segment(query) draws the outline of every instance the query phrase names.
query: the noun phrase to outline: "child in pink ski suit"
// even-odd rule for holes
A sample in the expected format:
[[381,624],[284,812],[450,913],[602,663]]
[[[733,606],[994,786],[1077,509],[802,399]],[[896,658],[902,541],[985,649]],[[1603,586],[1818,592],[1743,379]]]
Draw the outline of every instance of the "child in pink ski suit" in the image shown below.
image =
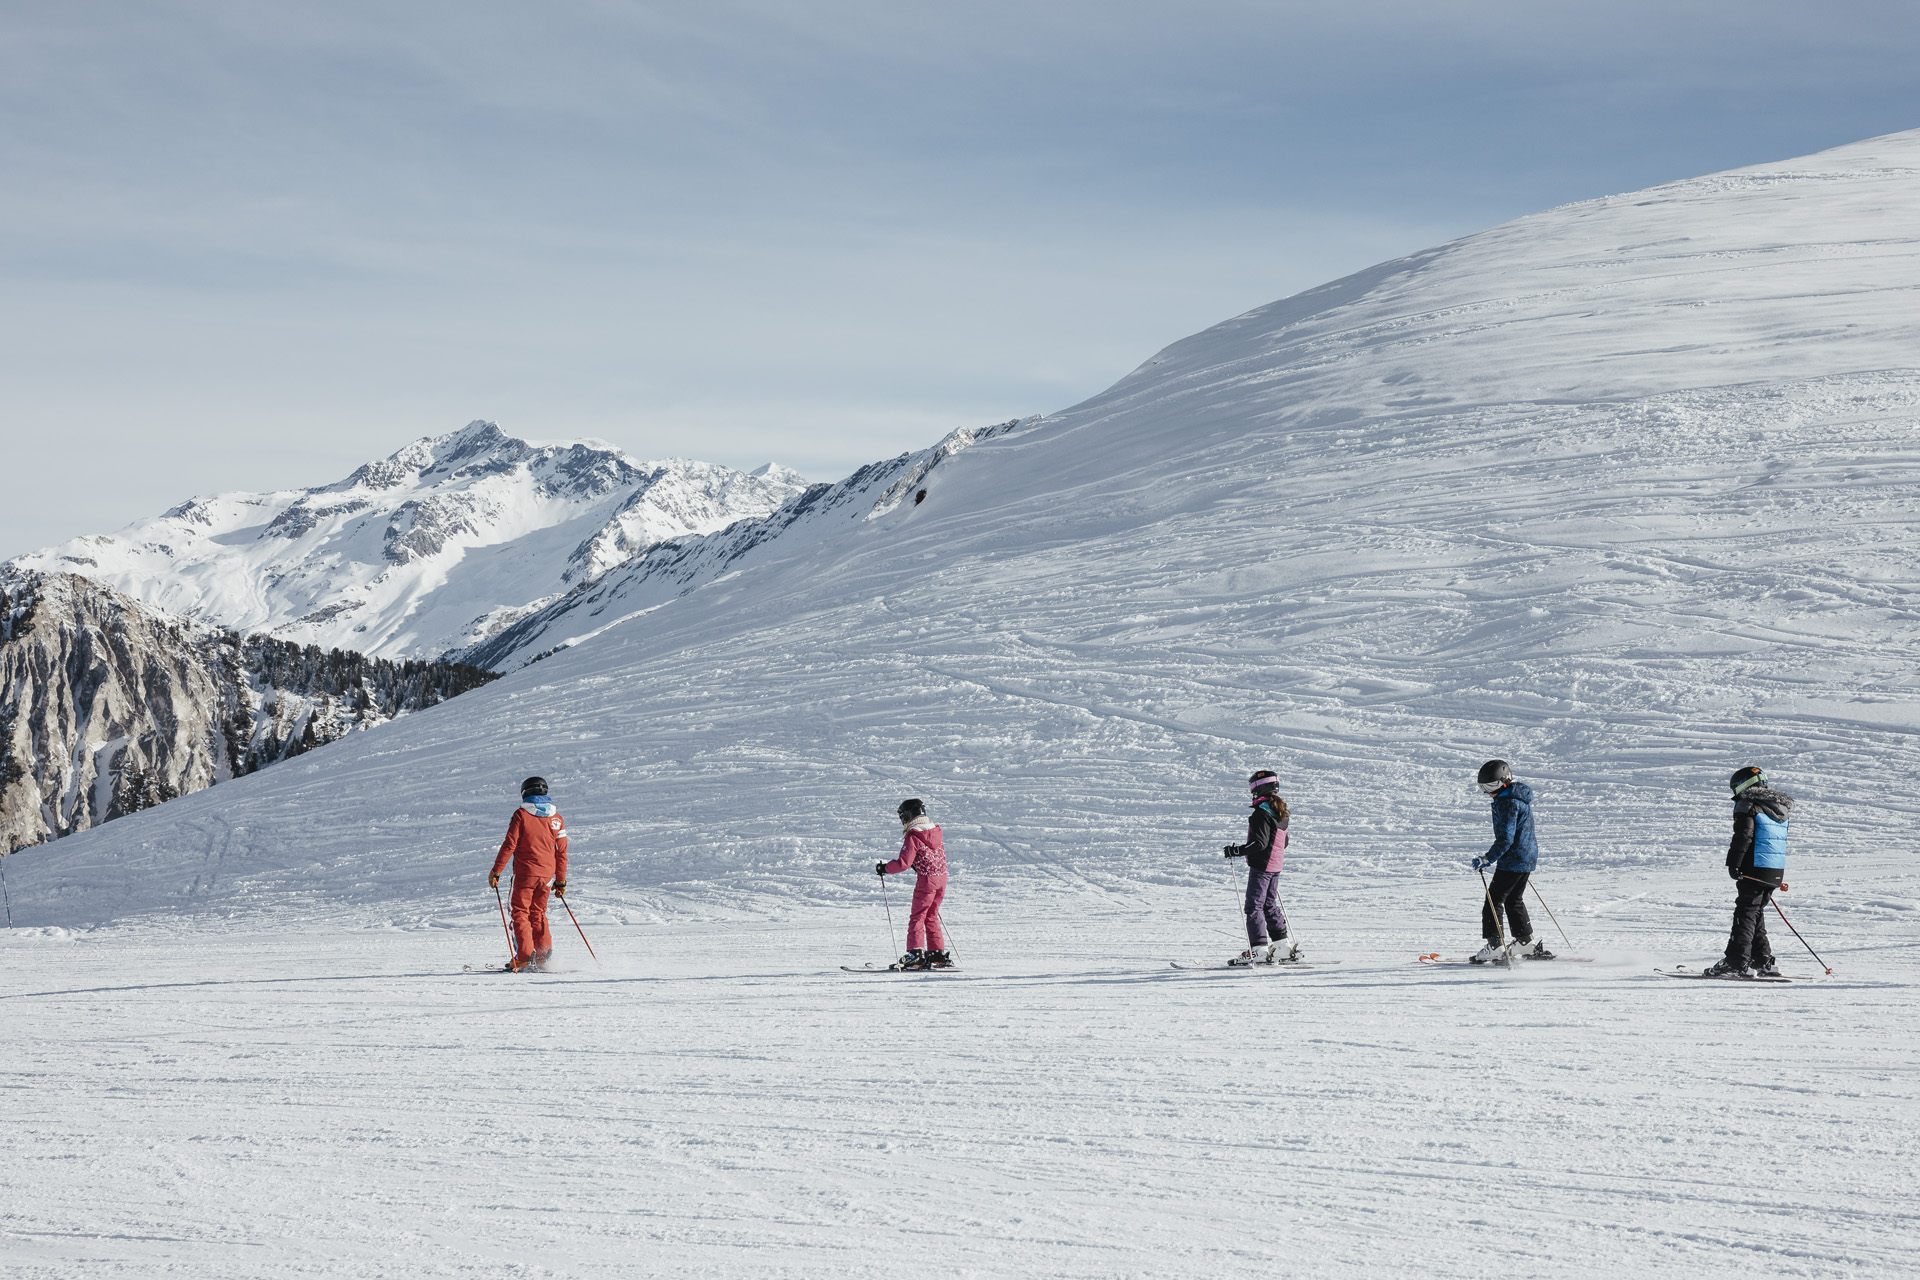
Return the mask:
[[909,799],[899,804],[897,812],[903,827],[903,842],[898,856],[891,862],[876,863],[878,875],[897,874],[911,867],[917,874],[908,930],[909,952],[899,961],[902,968],[944,967],[951,964],[938,912],[949,880],[941,830],[928,816],[920,799]]

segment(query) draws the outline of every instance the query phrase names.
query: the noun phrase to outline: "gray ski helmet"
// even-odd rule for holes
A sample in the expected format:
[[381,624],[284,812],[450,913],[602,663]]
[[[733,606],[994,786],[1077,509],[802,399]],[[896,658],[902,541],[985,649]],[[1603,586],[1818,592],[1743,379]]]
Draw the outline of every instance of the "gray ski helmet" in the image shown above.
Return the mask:
[[1504,783],[1512,780],[1511,770],[1507,762],[1498,758],[1484,762],[1478,771],[1477,784],[1483,786],[1488,783],[1496,781]]
[[919,798],[910,798],[900,802],[897,808],[897,812],[900,822],[905,823],[916,817],[925,815],[926,811],[925,806]]
[[1765,772],[1757,766],[1747,766],[1735,771],[1730,777],[1729,784],[1734,794],[1738,795],[1753,785],[1766,786],[1767,780]]
[[549,794],[549,787],[547,782],[543,777],[534,776],[525,779],[521,785],[521,796],[523,800],[535,796],[544,796]]

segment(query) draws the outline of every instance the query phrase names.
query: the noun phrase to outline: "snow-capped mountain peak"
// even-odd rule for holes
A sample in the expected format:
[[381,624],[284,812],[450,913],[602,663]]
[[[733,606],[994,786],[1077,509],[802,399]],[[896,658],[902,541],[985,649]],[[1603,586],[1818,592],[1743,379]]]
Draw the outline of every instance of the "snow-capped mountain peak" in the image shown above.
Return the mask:
[[796,473],[772,463],[753,474],[684,458],[644,463],[600,442],[529,443],[479,419],[456,432],[417,440],[333,483],[306,489],[198,497],[112,535],[88,536],[11,562],[20,569],[85,575],[162,610],[222,626],[384,656],[424,657],[474,643],[564,591],[588,582],[663,539],[711,532],[743,518],[764,516],[806,485]]

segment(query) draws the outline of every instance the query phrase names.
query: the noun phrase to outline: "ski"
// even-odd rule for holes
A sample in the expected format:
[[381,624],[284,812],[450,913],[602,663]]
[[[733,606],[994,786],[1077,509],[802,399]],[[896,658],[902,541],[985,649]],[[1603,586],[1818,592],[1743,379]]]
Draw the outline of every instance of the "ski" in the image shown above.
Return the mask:
[[[1446,956],[1439,953],[1430,953],[1416,957],[1420,962],[1433,965],[1454,966],[1466,966],[1474,968],[1507,968],[1511,967],[1506,960],[1489,961],[1476,964],[1468,959]],[[1521,959],[1537,962],[1565,962],[1588,963],[1593,962],[1594,957],[1566,956],[1538,957],[1524,954]]]
[[844,971],[854,973],[924,973],[930,974],[952,972],[956,972],[961,968],[957,965],[948,965],[935,968],[905,968],[896,964],[882,966],[870,963],[860,966],[844,965],[839,967]]
[[1678,966],[1670,970],[1656,968],[1655,972],[1669,977],[1680,978],[1782,984],[1794,981],[1784,976],[1767,976],[1730,974],[1714,974],[1689,969],[1683,966]]
[[1328,966],[1339,963],[1338,961],[1282,960],[1271,962],[1261,962],[1251,965],[1240,965],[1223,962],[1169,962],[1172,969],[1184,971],[1268,970],[1299,969]]

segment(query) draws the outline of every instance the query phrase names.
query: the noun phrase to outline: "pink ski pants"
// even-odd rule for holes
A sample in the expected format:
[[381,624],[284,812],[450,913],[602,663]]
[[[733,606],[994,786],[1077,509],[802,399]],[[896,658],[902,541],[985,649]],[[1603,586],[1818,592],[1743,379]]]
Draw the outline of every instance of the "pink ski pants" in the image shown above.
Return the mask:
[[913,894],[907,940],[909,950],[930,947],[935,950],[945,950],[945,940],[938,913],[947,885],[947,875],[919,876]]

